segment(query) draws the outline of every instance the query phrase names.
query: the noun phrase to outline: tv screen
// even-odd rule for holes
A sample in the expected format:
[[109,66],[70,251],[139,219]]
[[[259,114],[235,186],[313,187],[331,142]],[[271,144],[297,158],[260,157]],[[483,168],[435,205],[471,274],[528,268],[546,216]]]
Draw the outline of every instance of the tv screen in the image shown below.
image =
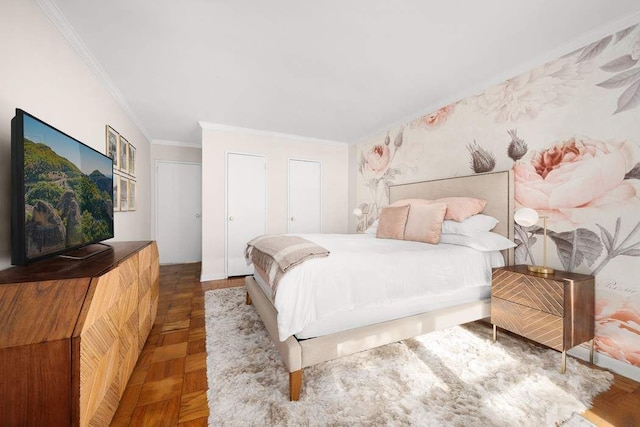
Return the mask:
[[20,109],[16,109],[16,115],[12,121],[12,263],[20,265],[114,237],[113,208],[113,162],[110,158]]

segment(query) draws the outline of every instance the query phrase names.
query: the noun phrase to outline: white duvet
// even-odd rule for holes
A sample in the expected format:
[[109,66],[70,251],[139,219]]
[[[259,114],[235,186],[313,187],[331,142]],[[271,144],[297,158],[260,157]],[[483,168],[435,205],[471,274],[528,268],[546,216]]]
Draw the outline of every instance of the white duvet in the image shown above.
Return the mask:
[[483,252],[463,246],[443,244],[433,245],[425,243],[376,238],[370,234],[302,235],[328,250],[329,257],[310,259],[290,270],[280,281],[274,303],[278,313],[277,322],[281,341],[300,332],[313,323],[344,312],[359,310],[371,311],[377,307],[387,307],[408,302],[417,298],[456,293],[463,289],[491,285],[491,267],[504,265],[500,252]]

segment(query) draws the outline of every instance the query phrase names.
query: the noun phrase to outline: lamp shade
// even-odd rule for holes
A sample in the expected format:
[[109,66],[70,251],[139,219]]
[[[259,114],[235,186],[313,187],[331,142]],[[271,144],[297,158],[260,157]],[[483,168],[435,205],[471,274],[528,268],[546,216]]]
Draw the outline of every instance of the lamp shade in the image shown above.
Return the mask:
[[359,208],[355,208],[352,212],[355,216],[359,217],[363,215],[363,211]]
[[528,208],[520,208],[515,212],[514,217],[514,221],[518,224],[522,226],[527,227],[534,225],[539,221],[539,217],[538,213],[534,209]]

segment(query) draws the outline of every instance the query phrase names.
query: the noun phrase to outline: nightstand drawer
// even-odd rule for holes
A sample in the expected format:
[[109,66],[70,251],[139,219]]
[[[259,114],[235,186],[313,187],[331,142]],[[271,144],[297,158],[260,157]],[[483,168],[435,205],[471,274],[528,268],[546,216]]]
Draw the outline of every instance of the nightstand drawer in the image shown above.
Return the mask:
[[492,296],[506,300],[531,308],[543,311],[550,314],[562,317],[564,314],[564,281],[553,280],[533,275],[528,275],[501,269],[494,269],[492,279]]
[[511,302],[499,298],[491,297],[491,323],[497,326],[560,351],[566,350],[563,347],[563,318],[526,306]]

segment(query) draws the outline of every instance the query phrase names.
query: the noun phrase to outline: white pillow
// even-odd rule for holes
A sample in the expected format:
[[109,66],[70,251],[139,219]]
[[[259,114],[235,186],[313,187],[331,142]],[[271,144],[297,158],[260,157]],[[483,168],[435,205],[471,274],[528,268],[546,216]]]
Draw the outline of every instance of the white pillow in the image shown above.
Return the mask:
[[452,220],[444,220],[442,227],[442,233],[451,234],[459,234],[468,236],[472,236],[480,232],[486,232],[491,230],[500,222],[494,217],[482,214],[476,214],[460,222]]
[[377,232],[378,225],[379,221],[377,218],[365,231],[364,233],[367,234],[374,234],[374,236]]
[[481,251],[497,251],[512,248],[516,246],[514,242],[499,234],[489,231],[477,232],[472,236],[468,236],[460,234],[441,234],[440,243],[451,244],[455,245],[466,246]]

